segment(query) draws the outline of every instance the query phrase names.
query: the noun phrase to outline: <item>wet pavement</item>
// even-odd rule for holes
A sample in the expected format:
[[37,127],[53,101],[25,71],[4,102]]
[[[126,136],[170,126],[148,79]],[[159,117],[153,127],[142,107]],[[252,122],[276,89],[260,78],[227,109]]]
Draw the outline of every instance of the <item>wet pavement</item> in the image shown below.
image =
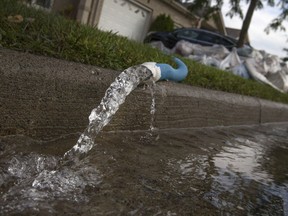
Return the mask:
[[39,141],[23,136],[8,136],[0,138],[0,215],[7,215],[184,215],[288,215],[288,124],[273,124],[269,125],[240,127],[225,127],[152,131],[125,132],[121,131],[107,132],[101,132],[96,139],[96,145],[81,161],[61,164],[61,156],[75,144],[80,134],[75,134],[48,141]]

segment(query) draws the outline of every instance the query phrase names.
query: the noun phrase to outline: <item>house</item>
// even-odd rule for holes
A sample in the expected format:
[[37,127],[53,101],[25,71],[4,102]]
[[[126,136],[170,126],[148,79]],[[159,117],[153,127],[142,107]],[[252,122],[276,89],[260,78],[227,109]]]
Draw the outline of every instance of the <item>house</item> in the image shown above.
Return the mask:
[[[200,28],[205,29],[211,31],[217,32],[223,35],[228,36],[236,40],[238,40],[240,35],[240,29],[231,28],[225,27],[224,22],[223,13],[219,10],[215,11],[213,14],[209,15],[213,17],[205,22],[203,22],[204,20],[204,16],[207,12],[207,8],[203,8],[200,10],[198,10],[193,13],[200,18],[197,25],[197,28]],[[183,6],[187,8],[191,5],[191,1],[186,1],[182,0],[180,1]],[[244,42],[249,44],[250,42],[248,33],[244,41]],[[209,2],[210,6],[211,6],[211,1]]]
[[[237,40],[239,39],[240,33],[241,30],[239,29],[230,28],[226,27],[227,36],[229,36]],[[244,43],[250,44],[248,43],[250,43],[248,32],[245,38]]]
[[165,13],[173,19],[174,23],[177,28],[184,27],[198,27],[200,19],[201,21],[201,27],[224,34],[226,34],[226,31],[221,12],[212,17],[208,20],[202,20],[197,14],[193,14],[185,7],[177,1],[173,0],[29,0],[36,4],[46,8],[49,10],[57,11],[78,21],[83,24],[87,24],[98,28],[105,31],[111,31],[137,41],[143,41],[149,29],[150,25],[158,15]]
[[[225,29],[224,19],[221,10],[218,10],[209,15],[209,16],[208,20],[207,18],[205,19],[204,17],[207,13],[207,8],[203,8],[201,9],[193,12],[193,13],[197,18],[197,20],[196,27],[199,28],[219,33],[223,35],[227,35],[226,28]],[[186,8],[187,8],[187,11],[190,5],[191,7],[191,1],[180,1],[181,5]],[[211,0],[209,4],[210,6],[211,4]]]

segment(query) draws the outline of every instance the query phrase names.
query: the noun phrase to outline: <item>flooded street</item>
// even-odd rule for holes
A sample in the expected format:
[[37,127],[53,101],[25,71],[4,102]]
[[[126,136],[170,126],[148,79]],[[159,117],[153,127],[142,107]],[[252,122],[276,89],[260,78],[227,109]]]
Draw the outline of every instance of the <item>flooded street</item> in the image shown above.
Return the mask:
[[261,126],[189,129],[159,131],[119,132],[101,132],[96,139],[94,148],[81,160],[68,163],[61,162],[61,158],[77,141],[79,134],[75,134],[46,142],[37,141],[23,136],[13,136],[1,137],[0,142],[0,215],[7,215],[170,215],[288,215],[288,124],[271,125]]

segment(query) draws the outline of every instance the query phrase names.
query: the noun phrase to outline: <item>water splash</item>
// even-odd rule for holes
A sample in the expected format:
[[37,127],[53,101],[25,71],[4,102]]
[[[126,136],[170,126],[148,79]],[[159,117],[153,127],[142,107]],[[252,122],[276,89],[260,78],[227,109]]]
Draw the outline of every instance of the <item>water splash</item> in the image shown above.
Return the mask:
[[43,215],[43,211],[48,212],[49,215],[55,215],[56,202],[65,202],[69,203],[88,202],[89,198],[82,193],[89,188],[89,190],[95,190],[102,181],[102,177],[101,172],[97,169],[95,165],[91,165],[90,160],[83,160],[79,163],[75,164],[70,167],[59,167],[59,158],[57,157],[45,155],[40,155],[36,153],[28,153],[30,154],[17,155],[13,156],[11,160],[4,163],[0,169],[0,215]]
[[150,126],[150,130],[152,133],[155,129],[155,128],[153,124],[155,120],[156,107],[155,94],[155,88],[156,84],[155,81],[152,81],[152,84],[150,85],[149,86],[150,91],[152,100],[150,108],[151,120]]
[[90,151],[95,145],[94,140],[97,134],[101,131],[103,127],[107,125],[110,121],[119,108],[120,105],[124,103],[126,97],[142,82],[150,78],[152,75],[151,71],[146,67],[142,65],[137,65],[139,66],[134,66],[127,69],[121,73],[105,92],[105,95],[102,99],[100,104],[97,108],[93,109],[89,117],[89,125],[81,135],[78,140],[76,144],[72,149],[65,153],[64,158],[70,160],[74,160],[84,155]]

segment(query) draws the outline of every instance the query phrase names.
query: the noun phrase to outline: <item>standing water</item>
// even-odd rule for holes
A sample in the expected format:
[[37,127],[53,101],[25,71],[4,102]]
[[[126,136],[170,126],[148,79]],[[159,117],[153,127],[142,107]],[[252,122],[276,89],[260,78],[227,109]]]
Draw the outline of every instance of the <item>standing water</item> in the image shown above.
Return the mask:
[[[93,110],[89,118],[89,125],[81,136],[73,135],[46,142],[37,141],[24,136],[8,136],[0,138],[0,215],[187,215],[288,215],[288,124],[236,127],[226,127],[212,128],[156,130],[151,123],[151,136],[146,136],[146,131],[140,132],[99,132],[109,121],[127,95],[136,87],[138,83],[150,76],[149,71],[141,67],[135,67],[128,70],[119,76],[107,91],[99,106]],[[153,97],[151,108],[151,121],[154,122],[155,106],[155,101]],[[67,163],[74,158],[82,158],[72,163]],[[97,134],[97,148],[92,148],[95,146],[94,139]],[[59,163],[65,151],[64,163]],[[78,141],[76,145],[67,152],[72,144]],[[132,71],[138,71],[139,76]],[[128,79],[125,74],[130,74]]]

